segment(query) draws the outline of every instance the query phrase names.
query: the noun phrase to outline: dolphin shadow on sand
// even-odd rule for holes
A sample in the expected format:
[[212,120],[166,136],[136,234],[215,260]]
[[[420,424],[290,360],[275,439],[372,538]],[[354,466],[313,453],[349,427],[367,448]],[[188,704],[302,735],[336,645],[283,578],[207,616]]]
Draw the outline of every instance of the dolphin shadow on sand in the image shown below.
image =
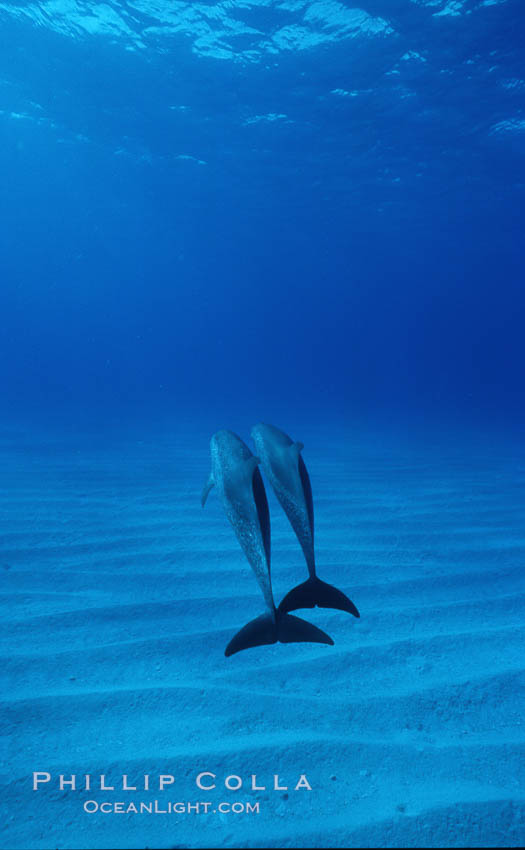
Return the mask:
[[289,520],[301,546],[309,572],[309,578],[289,592],[280,603],[278,611],[287,612],[298,609],[315,607],[339,609],[360,617],[358,610],[352,601],[338,589],[320,580],[316,574],[314,546],[314,520],[312,491],[309,476],[301,454],[304,444],[292,441],[290,437],[276,427],[261,423],[252,428],[251,434],[264,471],[273,488],[275,493]]
[[229,656],[244,649],[273,643],[312,642],[333,645],[333,640],[323,631],[304,620],[289,614],[282,608],[276,609],[272,593],[270,566],[270,518],[265,488],[258,466],[259,460],[235,433],[222,429],[212,436],[210,443],[212,466],[211,474],[202,492],[201,502],[203,506],[212,487],[216,486],[226,515],[251,566],[261,589],[266,605],[266,612],[248,623],[232,638],[225,650],[225,655]]

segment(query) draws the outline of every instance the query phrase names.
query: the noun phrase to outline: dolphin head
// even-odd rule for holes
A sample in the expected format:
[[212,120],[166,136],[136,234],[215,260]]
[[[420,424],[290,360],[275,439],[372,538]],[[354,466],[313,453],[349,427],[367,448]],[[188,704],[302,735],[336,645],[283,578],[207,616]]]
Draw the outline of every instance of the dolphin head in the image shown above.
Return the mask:
[[223,429],[212,435],[210,442],[210,447],[212,462],[212,470],[225,469],[233,469],[252,457],[252,453],[248,447],[238,435],[229,430]]
[[212,450],[222,449],[226,449],[234,453],[242,451],[242,447],[245,445],[241,438],[231,430],[225,429],[221,429],[213,434],[210,440],[210,447]]
[[275,426],[264,423],[257,423],[251,430],[251,437],[258,449],[263,445],[279,447],[285,447],[291,445],[293,442],[289,436]]

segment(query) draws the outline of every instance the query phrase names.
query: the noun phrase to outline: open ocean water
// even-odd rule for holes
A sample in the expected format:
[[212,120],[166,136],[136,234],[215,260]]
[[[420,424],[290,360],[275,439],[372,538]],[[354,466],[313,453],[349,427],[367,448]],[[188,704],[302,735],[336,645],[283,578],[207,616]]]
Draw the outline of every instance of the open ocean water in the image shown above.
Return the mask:
[[[525,842],[525,279],[525,9],[522,0],[113,0],[0,0],[0,540],[2,792],[1,846],[7,850],[204,847],[519,846]],[[225,647],[239,628],[263,611],[262,595],[214,489],[201,509],[201,492],[210,472],[210,436],[222,427],[236,431],[250,446],[250,427],[270,421],[301,442],[313,489],[318,574],[353,599],[362,617],[324,608],[294,612],[330,634],[335,645],[279,643],[224,656]],[[276,603],[308,574],[299,544],[266,478],[272,530],[272,579]],[[194,777],[214,773],[216,789],[199,790]],[[237,791],[223,784],[232,775],[243,783]],[[158,813],[129,808],[157,802]],[[186,808],[208,800],[209,811]]]

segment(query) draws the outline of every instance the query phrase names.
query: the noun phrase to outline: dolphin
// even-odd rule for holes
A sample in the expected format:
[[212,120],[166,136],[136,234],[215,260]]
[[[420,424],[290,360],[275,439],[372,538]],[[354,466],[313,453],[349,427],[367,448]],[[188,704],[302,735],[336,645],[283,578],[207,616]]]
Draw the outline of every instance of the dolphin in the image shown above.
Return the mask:
[[276,495],[288,518],[301,546],[308,567],[309,577],[307,581],[297,586],[286,595],[279,606],[279,611],[286,612],[302,608],[312,608],[316,606],[344,610],[359,618],[359,612],[351,600],[335,587],[320,580],[316,574],[314,546],[314,520],[312,492],[309,476],[301,454],[304,444],[294,441],[282,431],[271,425],[261,423],[252,427],[251,434],[263,469],[274,490]]
[[266,606],[266,612],[245,625],[231,640],[225,650],[226,657],[247,648],[279,642],[313,642],[333,645],[333,640],[324,632],[306,621],[276,609],[272,592],[270,568],[270,517],[264,484],[258,466],[259,460],[236,434],[228,430],[220,430],[212,436],[210,443],[212,467],[210,476],[202,491],[201,504],[204,505],[211,489],[215,484],[227,517],[254,572],[262,592]]

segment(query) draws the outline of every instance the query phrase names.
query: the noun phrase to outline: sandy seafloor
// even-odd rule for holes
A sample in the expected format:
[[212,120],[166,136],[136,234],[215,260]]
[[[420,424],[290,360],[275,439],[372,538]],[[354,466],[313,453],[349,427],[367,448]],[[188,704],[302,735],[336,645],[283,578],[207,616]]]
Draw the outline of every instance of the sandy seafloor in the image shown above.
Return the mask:
[[[355,435],[350,428],[311,427],[292,434],[303,441],[315,497],[318,574],[346,591],[363,613],[360,621],[335,610],[302,613],[333,636],[336,646],[274,645],[224,658],[224,646],[239,627],[263,610],[260,593],[213,491],[203,511],[199,494],[209,469],[207,435],[189,426],[177,432],[98,435],[7,430],[0,437],[1,494],[2,724],[6,737],[1,844],[7,848],[333,846],[513,846],[525,842],[524,602],[525,598],[525,461],[519,440],[423,439]],[[173,774],[177,782],[166,792],[59,792],[56,782],[35,793],[31,788],[31,771],[113,777]],[[260,814],[85,814],[85,799],[124,801],[260,801]],[[271,492],[273,571],[276,600],[307,575],[300,549]],[[240,791],[198,792],[193,778],[202,770],[242,776],[247,786]],[[251,773],[268,786],[276,772],[289,787],[305,772],[313,791],[249,791]]]

